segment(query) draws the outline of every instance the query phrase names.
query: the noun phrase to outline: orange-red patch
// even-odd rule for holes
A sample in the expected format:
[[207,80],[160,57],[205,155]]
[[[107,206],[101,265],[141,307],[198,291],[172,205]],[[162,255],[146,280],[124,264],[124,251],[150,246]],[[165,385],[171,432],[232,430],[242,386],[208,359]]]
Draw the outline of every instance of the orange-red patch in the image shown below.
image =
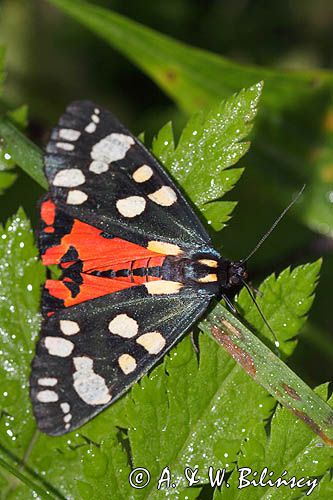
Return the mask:
[[43,202],[41,206],[41,217],[45,224],[49,226],[53,224],[54,224],[56,207],[52,200],[48,200]]
[[83,272],[90,272],[96,270],[101,270],[114,269],[116,264],[123,264],[129,261],[153,257],[159,257],[161,254],[151,251],[144,247],[127,241],[117,237],[111,239],[105,238],[101,235],[103,231],[83,222],[75,219],[71,232],[63,237],[60,244],[47,249],[42,257],[43,265],[59,264],[61,259],[72,245],[76,250],[80,259],[83,263]]
[[[80,284],[80,292],[74,297],[64,282],[72,282],[71,278],[65,277],[63,281],[47,280],[45,285],[51,296],[63,300],[66,308],[79,303],[116,292],[133,286],[137,286],[149,281],[154,281],[162,278],[151,276],[138,276],[133,274],[133,270],[140,268],[147,268],[162,266],[166,256],[150,250],[117,237],[109,239],[102,236],[102,230],[75,219],[71,231],[62,237],[60,244],[47,249],[42,257],[43,265],[60,264],[63,269],[69,268],[75,261],[60,263],[62,258],[70,248],[74,247],[78,254],[78,258],[82,263],[81,277],[84,283]],[[101,271],[112,270],[116,272],[120,270],[129,270],[129,276],[120,276],[109,278],[89,274],[96,270]],[[43,204],[42,210],[45,223],[51,221],[53,203],[48,201]],[[52,227],[46,227],[47,232],[51,232]]]
[[66,308],[80,303],[89,300],[116,292],[137,285],[132,283],[83,274],[82,276],[83,282],[80,286],[80,290],[76,297],[72,297],[72,294],[63,281],[51,280],[46,280],[45,287],[53,297],[63,300]]

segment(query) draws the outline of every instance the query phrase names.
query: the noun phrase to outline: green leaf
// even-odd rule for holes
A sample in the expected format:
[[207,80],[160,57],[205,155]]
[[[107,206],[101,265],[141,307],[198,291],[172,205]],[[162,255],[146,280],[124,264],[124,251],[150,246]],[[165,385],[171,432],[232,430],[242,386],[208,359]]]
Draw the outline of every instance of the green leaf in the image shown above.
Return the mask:
[[[28,486],[34,493],[40,495],[42,499],[49,496],[47,492],[42,488],[40,488],[38,484],[34,483],[30,478],[23,474],[16,468],[4,460],[0,457],[0,466],[2,467],[15,477],[24,484]],[[7,490],[6,494],[10,492],[8,491]],[[0,479],[0,485],[1,483],[1,477]]]
[[294,103],[295,96],[305,95],[312,90],[315,75],[317,88],[321,86],[327,81],[332,81],[332,75],[327,71],[289,72],[242,65],[233,62],[216,54],[185,45],[163,34],[157,32],[110,10],[82,0],[49,0],[50,3],[58,7],[98,35],[115,48],[125,55],[146,73],[181,107],[192,114],[194,110],[212,105],[218,100],[231,94],[241,87],[249,87],[256,81],[265,80],[267,87],[264,98],[264,103],[272,109],[279,109],[283,106]]
[[153,152],[162,162],[182,187],[190,199],[200,208],[204,208],[203,213],[215,229],[220,229],[228,219],[235,203],[230,202],[224,203],[218,202],[206,204],[221,197],[227,192],[232,189],[241,176],[243,169],[237,168],[231,168],[248,150],[250,142],[243,142],[251,130],[262,88],[262,82],[252,87],[241,91],[207,112],[200,112],[192,117],[184,129],[177,145],[175,145],[171,123],[163,127],[153,142],[152,148]]
[[[281,332],[278,338],[280,344],[279,348],[283,354],[290,356],[295,348],[297,343],[295,336],[295,330],[298,334],[303,325],[314,298],[314,292],[318,277],[321,265],[320,260],[311,264],[307,264],[303,266],[299,266],[292,270],[289,268],[285,269],[277,278],[274,274],[270,275],[263,283],[260,287],[256,299],[258,304],[269,324],[274,332],[277,325]],[[246,310],[247,312],[243,317],[249,324],[254,325],[261,324],[259,330],[263,332],[268,339],[272,340],[272,335],[264,324],[263,318],[259,320],[257,309],[246,289],[244,288],[239,295],[238,302],[241,310]],[[278,309],[275,304],[279,304]]]
[[20,128],[24,129],[27,127],[28,123],[28,109],[27,105],[23,105],[19,107],[8,112],[8,116],[12,122]]
[[[200,324],[201,329],[212,336],[219,344],[223,345],[238,363],[259,383],[264,387],[280,402],[310,424],[312,423],[312,428],[322,433],[323,438],[332,442],[333,432],[331,421],[332,413],[327,406],[323,404],[311,390],[263,344],[228,311],[217,304],[213,314],[209,315],[206,321]],[[296,312],[287,318],[283,315],[277,314],[272,316],[275,332],[280,342],[285,342],[295,336],[305,321],[305,316],[312,301],[311,296],[317,281],[320,265],[320,261],[311,264],[298,267],[291,274],[289,269],[285,270],[276,280],[269,277],[262,286],[264,293],[261,299],[263,310],[268,309],[273,296],[280,297],[282,284],[285,293],[282,304],[289,301],[296,304]],[[251,302],[245,300],[243,314],[250,319],[253,327],[257,329],[259,334],[263,334],[271,339],[271,334],[265,326],[259,313],[253,314]],[[286,353],[290,354],[295,346],[295,342],[290,349],[283,346]],[[277,311],[280,307],[280,303],[276,300],[275,305]]]
[[[265,478],[274,481],[287,470],[287,474],[282,477],[287,480],[295,476],[298,480],[302,477],[313,482],[314,477],[321,486],[309,485],[301,489],[297,487],[291,490],[289,486],[272,487],[264,487],[256,488],[252,486],[242,489],[238,489],[240,476],[240,472],[235,470],[228,481],[230,487],[214,495],[214,500],[236,500],[243,497],[245,491],[247,500],[262,498],[269,498],[273,500],[282,499],[307,498],[306,494],[310,489],[311,498],[330,498],[330,495],[325,496],[324,492],[333,491],[331,478],[327,477],[326,471],[333,466],[333,448],[322,446],[309,427],[302,422],[294,418],[285,408],[278,407],[271,421],[268,436],[263,424],[256,426],[250,433],[247,440],[243,442],[238,460],[238,467],[250,467],[253,471],[258,471],[257,478],[251,474],[246,479],[251,480],[258,480],[260,473],[266,467],[275,474]],[[327,399],[327,384],[316,389],[317,393],[325,400]],[[333,407],[333,397],[327,402]]]
[[19,166],[39,184],[47,190],[47,182],[43,170],[43,159],[41,150],[34,144],[19,130],[15,126],[7,117],[0,117],[0,137],[4,143],[4,151],[9,155],[13,162]]
[[[0,195],[13,184],[17,178],[17,174],[11,171],[15,166],[15,162],[12,157],[10,150],[4,140],[6,136],[0,133]],[[12,122],[22,129],[26,128],[27,124],[27,117],[28,109],[25,105],[13,110],[8,111],[7,115]],[[0,86],[4,78],[4,49],[0,47]],[[0,121],[4,120],[5,124],[7,119],[1,116]]]
[[[329,406],[322,401],[310,388],[261,342],[228,311],[218,305],[214,311],[214,315],[209,315],[206,322],[201,323],[202,330],[212,336],[219,344],[224,346],[232,356],[247,372],[253,378],[272,394],[275,398],[311,427],[328,445],[333,446],[333,413]],[[290,322],[289,327],[293,327],[293,322]],[[281,331],[283,331],[283,325],[280,325]],[[281,336],[277,331],[277,337]]]
[[[15,182],[16,178],[16,174],[10,171],[15,165],[6,149],[0,141],[0,195]],[[2,83],[4,79],[4,67],[5,51],[3,47],[0,47],[0,94],[2,89]]]
[[17,177],[17,176],[15,173],[7,172],[0,171],[0,194],[2,194],[4,190],[5,190],[11,186],[12,186],[15,181]]
[[15,163],[8,152],[9,151],[0,144],[0,194],[2,194],[4,190],[10,187],[15,181],[17,177],[16,173],[12,172],[13,168],[15,167]]
[[[191,114],[196,110],[212,105],[243,87],[248,87],[256,81],[265,80],[265,88],[262,110],[252,150],[254,169],[247,182],[253,187],[258,185],[270,193],[272,199],[282,206],[288,202],[295,191],[305,182],[308,187],[299,210],[295,211],[299,219],[309,227],[324,234],[333,234],[332,202],[329,193],[333,192],[333,181],[331,160],[333,153],[332,128],[333,90],[333,72],[318,70],[292,72],[237,64],[218,55],[183,44],[127,18],[104,8],[81,0],[48,0],[93,31],[129,59],[153,79],[182,109]],[[246,185],[245,194],[250,197],[248,204],[256,214],[260,210],[255,188],[250,191]]]
[[0,227],[0,348],[2,361],[0,367],[0,400],[1,414],[0,425],[1,447],[11,451],[15,456],[22,458],[32,439],[35,431],[35,425],[31,416],[28,389],[28,381],[30,369],[30,364],[34,350],[34,342],[39,332],[40,318],[38,313],[41,285],[45,277],[44,267],[37,261],[37,251],[34,245],[33,236],[29,223],[21,209],[16,216],[8,222],[5,228]]

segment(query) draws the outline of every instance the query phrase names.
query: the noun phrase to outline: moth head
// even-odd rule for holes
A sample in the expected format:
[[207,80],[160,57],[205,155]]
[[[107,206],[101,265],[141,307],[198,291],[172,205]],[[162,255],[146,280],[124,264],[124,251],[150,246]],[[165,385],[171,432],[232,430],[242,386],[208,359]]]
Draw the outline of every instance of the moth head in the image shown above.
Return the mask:
[[235,287],[240,286],[244,283],[243,282],[247,280],[248,276],[246,262],[242,261],[235,261],[234,263],[232,260],[229,264],[228,275],[228,285],[231,287]]

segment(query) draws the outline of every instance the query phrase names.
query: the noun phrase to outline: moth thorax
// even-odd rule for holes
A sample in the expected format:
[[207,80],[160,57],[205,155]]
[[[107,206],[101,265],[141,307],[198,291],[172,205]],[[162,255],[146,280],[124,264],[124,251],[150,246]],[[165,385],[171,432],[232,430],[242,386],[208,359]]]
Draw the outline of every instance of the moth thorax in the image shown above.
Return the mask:
[[197,258],[173,256],[168,256],[165,261],[163,267],[163,279],[167,279],[190,285],[196,285],[208,283],[217,283],[218,279],[217,270],[218,264],[217,260]]

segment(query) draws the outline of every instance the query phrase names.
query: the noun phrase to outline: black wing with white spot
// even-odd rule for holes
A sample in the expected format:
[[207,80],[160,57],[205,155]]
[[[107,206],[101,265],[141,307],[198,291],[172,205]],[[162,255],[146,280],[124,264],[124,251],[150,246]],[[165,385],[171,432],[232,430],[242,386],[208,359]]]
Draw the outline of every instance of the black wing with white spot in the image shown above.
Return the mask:
[[161,241],[178,245],[184,250],[189,249],[194,250],[211,247],[211,241],[206,231],[178,189],[156,160],[136,138],[108,111],[88,101],[78,101],[71,104],[60,119],[57,127],[53,130],[45,158],[45,169],[52,197],[61,208],[72,216],[124,239],[145,246],[151,241]]
[[205,310],[211,298],[209,294],[185,287],[173,295],[149,295],[145,286],[139,286],[74,306],[53,315],[44,323],[35,358],[32,365],[30,388],[34,411],[40,430],[51,435],[61,435],[80,426],[111,404],[158,361]]

